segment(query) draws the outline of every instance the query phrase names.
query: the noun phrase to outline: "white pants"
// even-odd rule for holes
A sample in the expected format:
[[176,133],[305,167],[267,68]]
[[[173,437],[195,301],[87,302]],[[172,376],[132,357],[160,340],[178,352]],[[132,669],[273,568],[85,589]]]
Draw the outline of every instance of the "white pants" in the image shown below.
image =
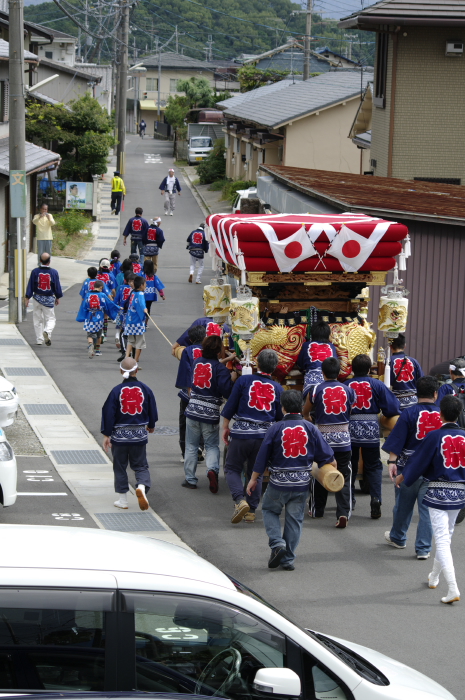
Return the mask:
[[33,306],[33,324],[36,336],[37,343],[43,343],[44,340],[43,333],[45,330],[50,336],[56,324],[55,309],[54,307],[45,307],[34,299],[32,300]]
[[164,200],[164,210],[165,214],[169,214],[172,210],[174,213],[176,201],[176,192],[170,193],[165,191]]
[[430,515],[434,538],[436,547],[435,558],[441,565],[442,569],[449,569],[453,567],[453,560],[451,552],[451,539],[454,531],[455,523],[459,510],[442,510],[433,508],[429,508]]
[[203,272],[204,266],[204,258],[197,258],[191,255],[190,256],[190,261],[191,259],[190,268],[190,275],[194,275],[196,267],[198,267],[197,274],[197,280],[201,281],[200,280]]

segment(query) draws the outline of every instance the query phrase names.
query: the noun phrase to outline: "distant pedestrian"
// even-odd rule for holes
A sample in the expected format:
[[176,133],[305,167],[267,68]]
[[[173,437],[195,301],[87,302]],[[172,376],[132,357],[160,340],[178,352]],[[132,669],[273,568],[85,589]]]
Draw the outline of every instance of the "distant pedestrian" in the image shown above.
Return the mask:
[[401,411],[417,402],[416,387],[416,382],[424,375],[421,367],[417,360],[405,354],[406,339],[404,334],[400,334],[391,343],[392,354],[390,364],[390,378],[392,390],[399,400]]
[[142,120],[139,123],[139,134],[141,138],[143,138],[145,134],[146,128],[146,123],[144,119],[140,119]]
[[[282,420],[272,425],[266,433],[256,459],[254,469],[247,487],[247,494],[251,499],[266,468],[270,467],[270,480],[262,502],[262,511],[265,528],[268,536],[271,553],[268,563],[268,568],[277,568],[281,565],[284,570],[290,571],[294,570],[294,562],[301,535],[306,503],[308,496],[312,462],[316,462],[319,468],[328,463],[336,465],[333,451],[316,427],[302,417],[302,394],[296,390],[282,391],[280,399],[284,416]],[[281,530],[280,515],[285,509],[284,531]]]
[[[356,400],[356,395],[353,389],[337,381],[340,370],[340,361],[333,357],[328,357],[321,365],[324,381],[315,386],[312,395],[308,395],[304,409],[304,417],[308,420],[310,411],[314,410],[314,420],[324,439],[333,450],[338,469],[344,477],[344,485],[341,491],[335,493],[336,503],[336,528],[342,529],[346,527],[351,514],[351,441],[349,429],[349,421],[352,408]],[[313,479],[310,500],[310,515],[315,518],[323,518],[328,492],[318,481]]]
[[[381,449],[389,454],[388,466],[390,478],[394,482],[397,476],[403,473],[409,461],[428,433],[439,428],[442,423],[439,409],[436,403],[439,385],[435,378],[427,375],[418,379],[416,386],[416,402],[402,411],[396,424]],[[393,511],[393,521],[391,529],[385,532],[385,539],[389,545],[397,549],[405,549],[407,540],[407,534],[417,502],[419,519],[416,533],[415,548],[417,559],[423,560],[429,558],[432,545],[432,530],[429,510],[423,502],[427,487],[423,478],[418,478],[413,484],[401,484],[400,488],[395,488],[395,503]]]
[[[260,448],[270,426],[282,419],[280,397],[283,390],[280,384],[271,377],[279,362],[278,354],[272,349],[263,349],[257,357],[258,370],[256,374],[242,376],[237,379],[230,396],[221,414],[224,418],[222,435],[224,443],[228,446],[224,470],[227,483],[235,505],[231,520],[234,525],[244,520],[250,523],[255,522],[255,513],[260,501],[262,486],[262,478],[258,480],[252,495],[246,495],[242,475],[245,467],[247,482],[251,478],[256,458]],[[232,427],[229,426],[232,419],[234,420]]]
[[376,519],[381,518],[381,511],[382,497],[381,492],[383,467],[380,454],[380,442],[381,436],[379,420],[379,412],[388,418],[400,415],[400,407],[397,399],[384,383],[369,374],[372,364],[371,358],[367,355],[359,354],[352,361],[353,378],[346,380],[345,384],[355,391],[356,401],[352,408],[350,416],[349,429],[351,440],[352,490],[352,509],[355,505],[355,497],[354,492],[358,469],[360,451],[363,461],[363,479],[368,488],[371,498],[370,504],[371,518]]
[[120,212],[123,198],[126,194],[126,190],[124,182],[120,175],[120,171],[114,171],[114,176],[112,179],[111,189],[112,187],[111,196],[111,214],[118,215]]
[[229,398],[233,385],[233,381],[237,376],[235,372],[231,373],[225,365],[234,355],[223,357],[224,353],[223,343],[218,336],[211,336],[204,339],[202,343],[202,356],[193,361],[190,383],[189,402],[185,412],[186,416],[186,437],[184,469],[185,473],[185,480],[181,486],[191,489],[196,489],[198,480],[196,473],[200,441],[203,436],[205,447],[205,458],[210,491],[216,495],[218,491],[219,460],[220,456],[219,443],[219,431],[220,409],[223,398]]
[[104,292],[104,283],[99,280],[95,280],[92,291],[88,292],[76,318],[77,322],[84,322],[84,330],[87,334],[88,350],[88,354],[89,358],[102,355],[100,348],[105,318],[109,316],[110,318],[115,319],[120,309]]
[[154,266],[154,271],[156,274],[158,267],[158,260],[159,252],[162,248],[165,241],[164,233],[158,224],[162,221],[159,218],[152,220],[142,238],[144,258],[152,261]]
[[59,299],[63,296],[58,271],[50,267],[51,258],[48,253],[42,253],[39,263],[39,267],[33,269],[30,275],[25,297],[25,303],[27,307],[30,299],[33,298],[33,324],[36,336],[36,344],[41,345],[45,342],[46,346],[51,346],[51,335],[56,323],[55,311],[54,307],[59,304]]
[[190,258],[190,272],[188,282],[192,284],[196,268],[197,267],[196,283],[201,285],[201,278],[204,267],[204,257],[209,249],[209,243],[206,238],[205,231],[205,224],[201,223],[199,227],[190,233],[187,239],[187,249],[189,250]]
[[174,169],[170,168],[167,176],[163,180],[159,187],[163,196],[164,194],[164,214],[173,216],[176,204],[176,194],[181,195],[181,187],[178,179],[174,173]]
[[48,211],[48,205],[42,204],[40,208],[40,213],[35,215],[32,220],[32,222],[36,227],[37,252],[39,262],[40,260],[40,256],[44,253],[52,254],[52,249],[53,235],[52,228],[55,224],[54,218]]
[[145,322],[146,312],[146,306],[144,293],[146,284],[145,279],[141,276],[136,276],[133,281],[133,290],[130,295],[128,302],[128,309],[125,321],[124,334],[128,337],[126,355],[128,358],[134,348],[136,363],[139,360],[142,349],[146,348],[145,336],[146,328]]
[[123,232],[124,241],[122,245],[127,246],[127,238],[130,234],[131,240],[131,254],[139,254],[141,262],[142,263],[144,258],[143,249],[144,247],[143,240],[146,235],[148,224],[147,220],[142,217],[143,210],[140,206],[135,209],[135,216],[129,219]]
[[465,507],[465,431],[459,427],[457,422],[462,409],[462,403],[457,397],[448,395],[441,400],[440,407],[441,427],[429,433],[407,463],[403,472],[396,479],[396,485],[410,487],[422,478],[426,480],[426,492],[423,499],[423,504],[429,511],[436,548],[433,569],[428,578],[429,588],[437,588],[442,572],[448,586],[448,591],[445,597],[440,598],[442,603],[450,604],[460,600],[460,592],[457,585],[451,549],[451,541],[456,520],[461,508]]
[[127,471],[128,463],[136,476],[136,494],[141,511],[150,507],[146,496],[152,484],[146,454],[146,447],[148,440],[148,433],[153,433],[158,416],[155,398],[151,389],[137,379],[138,364],[133,358],[125,358],[120,365],[120,370],[124,380],[111,391],[102,409],[102,418],[101,431],[104,436],[103,446],[106,451],[112,450],[115,491],[118,497],[113,506],[123,509],[128,509],[127,494],[129,490]]

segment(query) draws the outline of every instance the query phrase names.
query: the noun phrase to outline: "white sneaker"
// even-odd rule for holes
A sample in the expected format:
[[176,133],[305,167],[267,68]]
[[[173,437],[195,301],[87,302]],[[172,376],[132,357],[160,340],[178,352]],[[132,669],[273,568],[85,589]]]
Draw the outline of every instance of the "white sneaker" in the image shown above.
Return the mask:
[[399,545],[391,540],[390,537],[390,531],[386,531],[384,534],[385,539],[387,543],[391,546],[395,548],[402,549],[406,547],[406,545]]
[[114,506],[121,509],[128,509],[127,495],[125,494],[119,494],[119,496],[120,496],[118,500],[114,502]]
[[172,212],[170,212],[170,216],[173,216],[174,213]]
[[91,358],[94,356],[94,348],[93,344],[88,344],[88,357]]
[[199,280],[196,280],[196,284],[201,284],[202,283],[201,280],[197,279]]
[[137,500],[138,498],[139,508],[143,511],[148,510],[149,506],[149,503],[146,496],[145,491],[145,486],[143,485],[138,485],[135,492],[136,494]]
[[43,345],[43,341],[38,341],[37,340],[36,345]]
[[418,560],[428,560],[426,559],[430,558],[430,552],[426,553],[418,553],[416,556]]
[[184,463],[185,462],[185,458],[181,456],[180,461],[180,463]]

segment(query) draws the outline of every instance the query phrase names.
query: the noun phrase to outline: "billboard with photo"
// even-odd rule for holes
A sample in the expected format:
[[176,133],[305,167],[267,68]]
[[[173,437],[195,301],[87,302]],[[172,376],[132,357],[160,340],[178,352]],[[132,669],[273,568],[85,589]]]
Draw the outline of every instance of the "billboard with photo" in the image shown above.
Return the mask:
[[66,184],[66,199],[65,208],[74,208],[86,210],[92,210],[93,194],[93,183],[84,182],[68,181]]

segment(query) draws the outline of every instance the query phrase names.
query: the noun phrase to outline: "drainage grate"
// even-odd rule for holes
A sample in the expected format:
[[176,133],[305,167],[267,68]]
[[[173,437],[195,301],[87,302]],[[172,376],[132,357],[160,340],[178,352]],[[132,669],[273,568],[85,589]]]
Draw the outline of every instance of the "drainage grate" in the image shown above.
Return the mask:
[[104,526],[108,530],[123,532],[156,531],[166,531],[167,528],[162,525],[151,513],[95,513],[96,516]]
[[4,367],[5,371],[7,375],[12,376],[45,376],[46,372],[42,368],[38,367]]
[[22,346],[27,344],[21,339],[11,338],[0,338],[0,345],[9,346]]
[[160,435],[175,435],[179,433],[179,429],[174,427],[164,426],[158,426],[157,428],[156,426],[154,433]]
[[99,450],[59,450],[57,451],[51,451],[51,454],[58,465],[69,464],[108,464]]
[[71,415],[72,413],[66,404],[25,404],[24,407],[29,415]]

